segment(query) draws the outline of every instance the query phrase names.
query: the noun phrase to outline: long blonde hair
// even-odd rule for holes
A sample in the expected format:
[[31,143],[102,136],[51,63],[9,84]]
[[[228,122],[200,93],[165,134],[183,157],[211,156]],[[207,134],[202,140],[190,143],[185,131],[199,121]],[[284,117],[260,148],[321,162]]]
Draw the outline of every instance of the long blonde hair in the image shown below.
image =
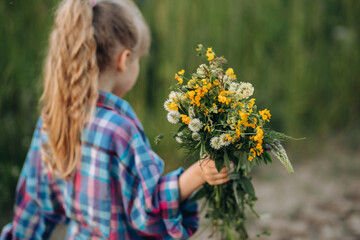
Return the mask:
[[85,124],[92,116],[98,96],[98,77],[101,72],[106,70],[111,64],[114,49],[119,46],[129,49],[139,55],[145,54],[148,50],[150,43],[150,35],[149,30],[139,10],[133,2],[126,0],[106,0],[98,1],[94,7],[90,0],[63,0],[60,4],[56,13],[54,28],[50,36],[48,53],[44,68],[44,88],[40,103],[42,107],[41,115],[43,123],[41,131],[47,135],[48,140],[43,142],[41,148],[42,158],[49,169],[60,177],[67,178],[71,176],[81,158],[81,135]]

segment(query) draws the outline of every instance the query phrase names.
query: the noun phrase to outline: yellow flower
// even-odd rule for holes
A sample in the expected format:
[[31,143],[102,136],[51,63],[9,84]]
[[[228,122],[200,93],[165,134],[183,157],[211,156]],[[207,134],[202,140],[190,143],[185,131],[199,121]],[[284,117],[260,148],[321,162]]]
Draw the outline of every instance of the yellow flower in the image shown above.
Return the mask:
[[227,106],[232,100],[231,98],[227,98],[226,103]]
[[205,85],[207,83],[207,79],[202,79],[201,82]]
[[261,144],[257,144],[256,149],[261,150],[262,150],[262,145]]
[[250,109],[251,108],[254,106],[255,102],[256,99],[254,98],[252,98],[249,102],[247,107]]
[[222,96],[221,93],[218,97],[218,101],[222,103],[226,103],[227,99],[225,96]]
[[262,110],[264,111],[259,111],[259,114],[263,117],[261,118],[265,121],[268,121],[268,123],[271,116],[270,111],[266,109]]
[[184,75],[185,71],[184,69],[181,70],[177,73],[180,75]]
[[195,91],[191,91],[187,92],[187,93],[191,99],[193,99],[195,95]]
[[215,55],[213,54],[215,53],[211,53],[207,52],[206,55],[208,57],[208,61],[209,61],[213,60]]
[[228,134],[225,135],[225,136],[227,139],[227,141],[231,141],[233,138]]
[[178,107],[176,103],[172,102],[168,103],[167,102],[167,106],[170,111],[178,111]]
[[208,124],[206,127],[205,125],[204,131],[206,131],[210,132],[210,126]]
[[247,114],[243,112],[239,111],[239,115],[240,115],[242,121],[247,121],[248,117],[248,114]]
[[175,79],[179,81],[179,84],[182,84],[183,83],[183,79],[176,74],[175,75]]
[[219,84],[219,80],[217,79],[212,83],[216,86],[220,85]]
[[201,98],[200,96],[196,96],[195,98],[195,102],[197,106],[200,106],[200,102]]
[[182,121],[183,123],[188,124],[191,122],[190,117],[186,116],[188,115],[181,114],[180,117],[181,115]]
[[192,80],[189,80],[187,84],[190,89],[194,83],[195,85],[195,79],[190,79]]
[[254,140],[258,142],[258,143],[262,143],[263,141],[264,136],[263,135],[263,131],[259,125],[256,129],[257,134],[254,138]]
[[212,48],[208,48],[207,51],[206,56],[208,57],[208,61],[210,61],[214,59],[215,55],[213,51],[212,52]]
[[234,72],[233,68],[228,68],[226,71],[226,76],[227,74],[230,78],[233,74],[234,76]]
[[250,149],[250,153],[254,158],[256,156],[256,152],[254,148],[252,148]]

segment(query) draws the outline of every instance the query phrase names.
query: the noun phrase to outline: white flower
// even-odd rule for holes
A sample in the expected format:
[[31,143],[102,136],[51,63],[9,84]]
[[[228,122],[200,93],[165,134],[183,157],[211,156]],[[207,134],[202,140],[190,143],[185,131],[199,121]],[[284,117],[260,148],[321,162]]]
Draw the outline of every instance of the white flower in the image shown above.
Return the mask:
[[193,140],[198,141],[200,141],[201,137],[199,133],[195,132],[191,134],[193,135],[192,136]]
[[167,116],[169,122],[175,124],[179,122],[180,117],[180,113],[177,111],[170,111]]
[[232,80],[229,76],[225,75],[223,78],[223,80],[224,84],[228,84],[228,83],[232,82]]
[[249,98],[249,97],[253,95],[254,89],[251,83],[247,83],[241,82],[237,91],[236,92],[236,97],[240,99],[240,100]]
[[205,64],[201,64],[198,68],[196,73],[197,73],[199,77],[204,78],[205,76],[205,69],[208,70],[207,66]]
[[219,137],[219,141],[221,146],[227,146],[232,142],[228,141],[228,139],[226,135],[228,134],[223,133],[225,134],[221,134]]
[[210,144],[213,149],[217,150],[221,148],[222,146],[220,143],[220,138],[218,137],[214,137],[210,140]]
[[221,68],[214,68],[216,69],[212,69],[211,72],[212,75],[218,75],[222,73],[223,69]]
[[181,138],[184,134],[181,132],[179,132],[175,138],[176,141],[181,144],[182,143],[183,143],[182,139]]
[[192,119],[188,126],[189,126],[189,129],[193,132],[198,132],[202,127],[202,123],[199,119],[195,118],[193,119]]
[[239,88],[239,84],[235,82],[232,82],[230,85],[229,91],[231,91],[233,93],[237,92],[238,88]]
[[182,93],[173,91],[171,91],[169,95],[169,98],[173,100],[175,102],[182,100]]
[[171,100],[173,99],[169,99],[164,102],[164,107],[166,111],[170,111],[170,110],[167,105],[175,101]]

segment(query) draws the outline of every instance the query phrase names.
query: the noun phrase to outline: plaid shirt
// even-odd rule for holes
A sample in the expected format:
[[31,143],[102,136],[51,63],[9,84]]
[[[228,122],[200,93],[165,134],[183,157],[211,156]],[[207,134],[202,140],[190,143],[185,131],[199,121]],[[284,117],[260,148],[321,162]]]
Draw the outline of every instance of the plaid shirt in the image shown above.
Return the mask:
[[56,177],[49,172],[42,161],[40,150],[41,144],[48,138],[40,131],[42,120],[38,121],[32,141],[16,190],[15,215],[12,223],[5,226],[2,231],[1,239],[48,239],[57,223],[68,223],[67,239],[180,239],[189,238],[196,230],[198,226],[197,204],[186,200],[180,203],[178,179],[183,170],[181,168],[166,175],[162,176],[164,163],[152,150],[141,125],[130,105],[125,101],[110,93],[100,91],[94,117],[85,125],[82,140],[82,159],[79,163],[72,179],[68,181]]

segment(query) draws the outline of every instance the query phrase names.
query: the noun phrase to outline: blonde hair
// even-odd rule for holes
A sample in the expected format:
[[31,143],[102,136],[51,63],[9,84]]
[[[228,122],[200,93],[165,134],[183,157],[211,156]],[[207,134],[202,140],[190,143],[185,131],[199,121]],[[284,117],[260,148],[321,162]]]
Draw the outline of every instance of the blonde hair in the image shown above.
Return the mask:
[[111,64],[114,50],[120,46],[131,50],[140,57],[148,51],[150,43],[150,35],[149,30],[140,12],[134,3],[128,0],[106,0],[98,1],[94,7],[89,0],[63,0],[56,13],[54,28],[49,39],[49,48],[44,68],[44,88],[40,103],[42,107],[41,115],[43,123],[41,131],[47,135],[48,140],[43,142],[41,148],[42,158],[49,169],[60,177],[67,178],[71,176],[81,158],[81,135],[85,124],[92,116],[98,96],[98,79],[99,73],[107,69]]

